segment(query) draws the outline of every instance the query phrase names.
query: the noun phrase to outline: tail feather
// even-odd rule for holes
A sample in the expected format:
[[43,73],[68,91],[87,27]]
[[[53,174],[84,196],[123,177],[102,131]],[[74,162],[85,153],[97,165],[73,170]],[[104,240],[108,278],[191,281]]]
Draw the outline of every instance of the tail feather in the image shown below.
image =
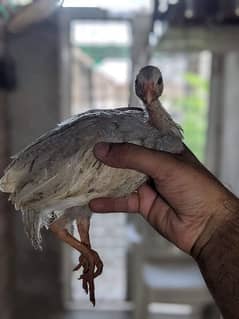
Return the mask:
[[40,214],[32,210],[24,210],[22,213],[22,218],[24,225],[25,232],[30,240],[34,248],[42,250],[41,241],[42,243],[41,229],[42,225],[41,224],[41,219]]
[[10,193],[9,199],[14,205],[16,210],[22,209],[22,217],[25,231],[27,235],[31,241],[34,248],[37,249],[42,249],[41,242],[42,242],[41,231],[42,225],[41,214],[33,210],[27,209],[20,207],[16,201],[16,196],[15,191],[19,176],[22,175],[22,170],[21,172],[10,169],[11,170],[6,170],[4,175],[0,178],[0,191]]
[[50,212],[37,212],[34,210],[29,210],[26,209],[22,210],[22,217],[25,231],[32,244],[35,249],[39,249],[42,250],[42,241],[41,230],[43,227],[48,228],[51,223],[56,219],[62,215],[62,211],[57,211],[49,213]]
[[5,188],[6,188],[4,179],[4,175],[0,180],[0,191],[5,192]]

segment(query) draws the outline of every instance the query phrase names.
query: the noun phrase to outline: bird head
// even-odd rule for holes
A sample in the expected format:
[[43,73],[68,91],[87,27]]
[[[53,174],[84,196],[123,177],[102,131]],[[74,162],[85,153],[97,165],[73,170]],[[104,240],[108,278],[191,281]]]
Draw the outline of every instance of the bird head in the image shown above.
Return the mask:
[[142,68],[139,72],[136,78],[135,83],[135,91],[137,95],[144,103],[144,104],[149,105],[160,97],[163,91],[163,82],[162,75],[159,69],[156,67],[150,65]]

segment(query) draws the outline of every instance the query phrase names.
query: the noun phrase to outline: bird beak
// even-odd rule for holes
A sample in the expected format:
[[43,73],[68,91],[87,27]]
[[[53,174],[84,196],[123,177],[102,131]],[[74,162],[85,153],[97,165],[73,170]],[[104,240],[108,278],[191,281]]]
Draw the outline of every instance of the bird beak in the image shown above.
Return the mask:
[[152,103],[154,94],[153,95],[154,91],[154,83],[152,82],[148,82],[150,83],[145,84],[144,88],[144,92],[145,100],[146,105],[150,105]]
[[149,105],[152,103],[152,96],[151,91],[147,91],[146,96],[146,104]]

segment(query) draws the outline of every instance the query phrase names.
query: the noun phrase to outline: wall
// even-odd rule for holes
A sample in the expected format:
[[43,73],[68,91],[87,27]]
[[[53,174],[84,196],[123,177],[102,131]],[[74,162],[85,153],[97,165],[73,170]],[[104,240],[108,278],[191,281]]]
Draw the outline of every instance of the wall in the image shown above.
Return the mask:
[[[20,34],[10,37],[11,54],[15,59],[17,68],[18,88],[10,98],[11,147],[11,153],[14,154],[48,129],[53,127],[60,121],[58,55],[58,32],[56,23],[53,21],[36,25]],[[16,261],[16,294],[15,298],[16,314],[16,318],[38,318],[48,318],[50,314],[55,313],[61,309],[61,255],[60,243],[50,233],[44,234],[44,249],[42,252],[34,251],[24,232],[20,214],[14,212],[15,229]]]

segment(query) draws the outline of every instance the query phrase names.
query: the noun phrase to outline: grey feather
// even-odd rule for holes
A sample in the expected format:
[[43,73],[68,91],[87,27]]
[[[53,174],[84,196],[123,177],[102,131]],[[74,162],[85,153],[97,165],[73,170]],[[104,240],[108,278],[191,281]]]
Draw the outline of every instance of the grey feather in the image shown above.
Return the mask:
[[67,209],[76,206],[82,207],[87,205],[91,199],[102,196],[123,196],[135,190],[147,177],[140,173],[130,170],[115,169],[104,165],[93,156],[93,148],[96,143],[101,141],[110,142],[128,142],[159,150],[175,153],[181,152],[183,148],[182,135],[179,127],[174,122],[170,123],[170,133],[150,125],[147,113],[138,108],[122,108],[111,110],[93,110],[78,115],[60,124],[54,129],[43,135],[30,145],[13,157],[12,161],[6,170],[4,175],[0,180],[0,190],[10,193],[10,199],[18,210],[22,211],[26,231],[35,247],[39,247],[41,240],[40,230],[43,226],[48,227],[51,221],[67,214]]

